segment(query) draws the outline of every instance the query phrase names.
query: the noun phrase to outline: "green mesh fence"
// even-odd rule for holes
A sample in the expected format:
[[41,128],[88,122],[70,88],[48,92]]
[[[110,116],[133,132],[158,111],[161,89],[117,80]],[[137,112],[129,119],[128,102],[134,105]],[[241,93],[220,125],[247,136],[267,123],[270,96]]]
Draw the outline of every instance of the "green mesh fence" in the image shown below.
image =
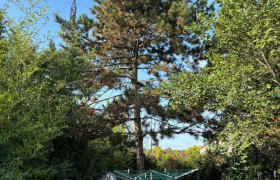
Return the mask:
[[120,179],[129,180],[170,180],[177,179],[181,177],[194,172],[198,170],[198,169],[169,169],[164,170],[115,170],[114,173],[115,176]]

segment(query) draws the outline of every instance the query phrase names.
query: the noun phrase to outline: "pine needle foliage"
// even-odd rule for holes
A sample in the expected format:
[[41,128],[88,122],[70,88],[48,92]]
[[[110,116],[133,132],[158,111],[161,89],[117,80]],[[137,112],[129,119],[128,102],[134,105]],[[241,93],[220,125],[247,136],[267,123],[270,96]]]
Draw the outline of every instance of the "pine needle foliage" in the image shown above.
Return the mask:
[[[71,46],[78,48],[82,54],[91,55],[95,67],[88,73],[92,75],[91,82],[98,82],[106,91],[113,90],[123,91],[121,95],[109,98],[109,103],[103,108],[96,109],[92,108],[97,106],[89,106],[87,107],[96,113],[92,118],[99,118],[99,122],[105,123],[113,125],[126,124],[132,120],[134,123],[134,131],[136,144],[137,154],[137,169],[144,169],[143,137],[148,134],[152,135],[155,141],[158,134],[170,137],[177,133],[185,133],[198,134],[191,128],[198,123],[202,123],[203,119],[199,112],[195,112],[191,110],[185,115],[174,110],[168,110],[168,107],[161,105],[161,95],[157,92],[156,88],[160,82],[170,79],[173,74],[179,75],[186,65],[195,72],[198,71],[198,61],[205,60],[203,55],[207,49],[195,35],[188,30],[184,30],[184,27],[196,21],[196,15],[201,12],[208,16],[213,9],[213,5],[207,6],[207,0],[190,1],[179,0],[96,0],[95,5],[91,8],[92,18],[85,14],[80,15],[77,21],[74,19],[67,21],[56,15],[56,20],[61,26],[61,30],[59,34],[67,44],[64,48]],[[159,129],[153,131],[149,131],[142,128],[150,125],[146,122],[148,117],[141,118],[140,113],[144,112],[157,120]],[[141,70],[143,70],[153,78],[144,81],[139,80]],[[90,102],[94,104],[98,103],[98,97],[94,97]],[[177,126],[180,122],[184,122],[183,126]],[[170,119],[176,120],[171,124]]]

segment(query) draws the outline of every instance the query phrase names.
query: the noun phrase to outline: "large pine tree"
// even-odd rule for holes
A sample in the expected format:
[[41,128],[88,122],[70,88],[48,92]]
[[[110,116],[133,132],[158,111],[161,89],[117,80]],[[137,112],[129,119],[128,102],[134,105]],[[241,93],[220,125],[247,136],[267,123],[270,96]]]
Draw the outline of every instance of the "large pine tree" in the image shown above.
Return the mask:
[[[101,86],[105,87],[109,90],[119,90],[123,92],[121,95],[111,97],[111,101],[103,108],[96,108],[96,106],[89,106],[96,112],[94,118],[99,118],[102,123],[114,125],[123,124],[133,121],[137,153],[137,169],[144,169],[143,137],[148,134],[152,135],[156,141],[157,134],[165,135],[170,137],[174,134],[187,133],[197,136],[199,132],[194,128],[198,124],[205,123],[204,119],[201,115],[202,110],[198,107],[195,109],[188,108],[181,112],[167,109],[169,105],[165,106],[161,105],[161,96],[157,93],[156,88],[159,82],[170,79],[171,75],[180,73],[186,66],[190,69],[196,71],[198,66],[198,61],[203,59],[206,48],[196,36],[190,32],[184,30],[184,27],[196,21],[196,16],[199,12],[203,12],[208,16],[213,9],[213,4],[207,7],[207,0],[198,0],[194,2],[186,0],[96,0],[96,5],[90,9],[95,18],[90,18],[85,14],[79,17],[77,21],[74,19],[67,21],[56,15],[56,21],[61,24],[61,30],[60,35],[67,44],[64,48],[70,45],[79,48],[82,54],[95,55],[92,61],[95,65],[95,69],[87,73],[92,73],[92,82],[99,82]],[[143,127],[148,127],[147,116],[141,118],[141,111],[156,119],[158,129],[153,131],[144,130]],[[139,80],[139,72],[143,70],[154,77],[148,80]],[[101,100],[91,99],[92,104]]]

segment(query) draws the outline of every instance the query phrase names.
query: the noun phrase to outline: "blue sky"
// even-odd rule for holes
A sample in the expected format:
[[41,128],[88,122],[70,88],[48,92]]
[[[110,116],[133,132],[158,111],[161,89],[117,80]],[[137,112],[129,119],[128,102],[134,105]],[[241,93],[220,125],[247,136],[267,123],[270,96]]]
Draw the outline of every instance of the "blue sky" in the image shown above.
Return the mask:
[[[49,19],[44,25],[44,21],[38,22],[35,26],[41,29],[40,33],[40,37],[43,41],[45,36],[49,33],[50,36],[56,44],[63,43],[59,37],[57,33],[60,29],[59,25],[54,21],[53,13],[58,13],[62,17],[66,19],[70,19],[70,10],[73,0],[47,0],[39,5],[46,5],[50,7],[47,12]],[[185,149],[192,146],[196,145],[198,146],[203,145],[202,139],[200,140],[196,140],[191,136],[187,134],[182,134],[172,139],[164,139],[159,142],[159,146],[160,146],[164,149],[170,147],[173,149]],[[90,11],[89,7],[93,6],[93,0],[76,0],[77,4],[77,17],[82,14],[86,13],[90,17],[92,17]],[[8,12],[10,17],[14,17],[16,19],[23,15],[19,9],[13,4],[15,3],[10,3],[6,0],[0,0],[0,8],[5,4],[9,3],[9,7]],[[148,79],[148,75],[144,72],[139,72],[139,79],[144,80]],[[144,147],[148,149],[151,141],[149,137],[144,139]],[[42,47],[47,47],[49,41],[45,41],[42,45]],[[110,92],[104,96],[108,96],[111,94]],[[24,3],[24,0],[20,2]],[[115,95],[115,93],[112,94]]]

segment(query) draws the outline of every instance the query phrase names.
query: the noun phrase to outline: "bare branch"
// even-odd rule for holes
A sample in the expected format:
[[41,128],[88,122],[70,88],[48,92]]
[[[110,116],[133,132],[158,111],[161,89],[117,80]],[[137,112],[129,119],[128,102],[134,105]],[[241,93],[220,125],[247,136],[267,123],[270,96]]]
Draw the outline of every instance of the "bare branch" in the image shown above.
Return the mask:
[[275,73],[269,64],[262,50],[260,51],[261,50],[257,50],[262,54],[264,61],[265,59],[266,65],[267,63],[267,68],[271,71],[275,79],[275,81],[279,86],[280,84],[277,79],[278,79]]

